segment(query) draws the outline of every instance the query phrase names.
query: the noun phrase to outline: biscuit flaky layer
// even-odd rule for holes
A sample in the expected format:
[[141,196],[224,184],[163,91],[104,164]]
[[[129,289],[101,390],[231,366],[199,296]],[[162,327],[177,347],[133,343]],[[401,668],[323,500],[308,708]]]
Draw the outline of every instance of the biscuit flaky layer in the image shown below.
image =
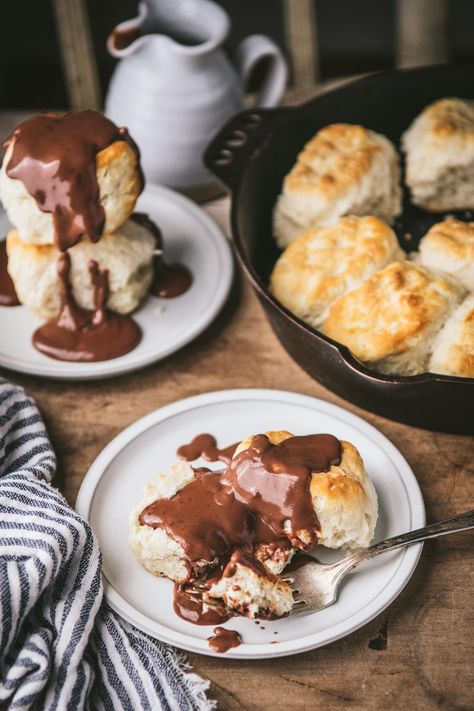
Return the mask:
[[464,294],[463,288],[451,278],[427,270],[415,264],[406,261],[392,263],[375,274],[358,288],[342,297],[332,305],[322,330],[329,337],[347,346],[359,360],[370,363],[383,372],[413,374],[426,370],[432,339]]
[[373,216],[362,217],[351,216],[341,218],[334,226],[313,228],[299,237],[287,247],[277,262],[272,274],[270,287],[275,296],[288,308],[301,318],[314,326],[318,326],[324,320],[328,307],[339,297],[358,286],[378,269],[393,261],[403,259],[404,254],[399,246],[395,233],[386,223]]
[[[116,232],[132,213],[135,207],[136,201],[142,189],[142,179],[137,154],[126,141],[116,141],[96,155],[96,171],[101,203],[105,214],[104,234]],[[0,197],[7,212],[10,221],[16,228],[23,242],[34,244],[54,244],[55,233],[52,214],[41,211],[38,207],[36,201],[28,192],[20,180],[11,178],[7,174],[6,169],[13,150],[13,143],[6,152],[0,173]]]
[[316,226],[328,226],[334,224],[342,215],[374,215],[391,223],[401,208],[400,175],[398,154],[390,141],[385,137],[359,125],[341,124],[332,124],[320,130],[306,145],[300,153],[294,166],[284,180],[282,192],[276,204],[274,212],[274,231],[278,244],[283,248],[308,228]]
[[429,105],[418,115],[402,137],[402,145],[406,155],[406,181],[411,191],[413,202],[428,211],[439,212],[454,210],[470,209],[474,207],[474,102],[456,98],[444,98]]

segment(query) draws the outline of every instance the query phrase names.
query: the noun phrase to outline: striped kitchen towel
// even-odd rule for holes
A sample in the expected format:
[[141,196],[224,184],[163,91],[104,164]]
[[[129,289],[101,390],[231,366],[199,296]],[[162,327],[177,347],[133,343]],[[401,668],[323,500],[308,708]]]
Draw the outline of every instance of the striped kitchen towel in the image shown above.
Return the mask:
[[133,710],[170,709],[211,711],[216,705],[206,697],[207,683],[189,671],[184,660],[174,649],[159,643],[134,628],[113,612],[102,599],[101,558],[97,542],[87,522],[71,509],[63,497],[50,483],[55,470],[55,456],[36,406],[23,390],[0,378],[0,709],[78,710],[82,709]]

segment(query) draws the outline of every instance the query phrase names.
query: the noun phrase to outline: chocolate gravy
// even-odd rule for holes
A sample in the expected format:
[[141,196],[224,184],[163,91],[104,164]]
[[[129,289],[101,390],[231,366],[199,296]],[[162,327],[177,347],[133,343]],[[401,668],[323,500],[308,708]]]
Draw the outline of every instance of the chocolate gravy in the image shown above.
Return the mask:
[[[213,624],[210,617],[215,611],[204,611],[200,596],[188,584],[196,576],[192,564],[202,560],[221,566],[216,579],[234,575],[238,563],[249,567],[261,577],[276,579],[253,554],[255,547],[259,545],[259,557],[286,556],[291,546],[308,549],[316,545],[319,523],[313,508],[310,490],[312,472],[323,472],[341,461],[341,443],[332,435],[313,435],[289,438],[279,445],[272,445],[265,435],[257,435],[253,437],[248,448],[229,461],[230,451],[217,449],[216,439],[210,435],[199,435],[189,444],[178,449],[178,455],[190,461],[206,453],[221,459],[223,450],[228,464],[225,472],[214,472],[204,468],[196,470],[196,477],[169,499],[159,499],[144,509],[139,518],[140,524],[162,528],[183,547],[189,567],[189,579],[187,584],[176,586],[174,607],[177,614],[197,624]],[[302,541],[297,534],[302,528],[308,532],[309,540]],[[209,589],[213,579],[199,580]],[[290,530],[286,531],[285,521],[290,521]]]
[[100,270],[98,263],[92,259],[89,263],[89,270],[94,292],[94,312],[77,306],[73,297],[70,279],[70,255],[66,252],[58,256],[57,270],[60,284],[61,306],[59,316],[45,323],[37,329],[33,335],[33,344],[38,350],[52,358],[68,361],[85,362],[102,361],[121,356],[133,349],[141,339],[141,331],[131,317],[114,313],[105,308],[108,295],[108,270]]
[[227,609],[224,604],[218,604],[217,599],[215,605],[209,606],[205,606],[201,593],[192,593],[192,586],[175,584],[174,589],[174,598],[173,607],[176,614],[187,621],[199,625],[215,625],[227,621],[232,615]]
[[[332,465],[339,464],[341,456],[341,446],[339,440],[331,435],[320,434],[289,438],[278,445],[273,445],[265,435],[257,435],[253,437],[250,446],[232,459],[222,479],[233,491],[236,499],[249,507],[257,517],[262,520],[280,537],[288,537],[294,547],[301,548],[311,548],[316,544],[319,525],[310,494],[311,473],[328,471]],[[308,544],[303,544],[298,534],[302,528],[312,537]]]
[[235,443],[223,449],[218,449],[216,438],[210,434],[199,434],[190,443],[180,446],[177,450],[177,456],[182,459],[189,462],[194,461],[201,457],[210,462],[221,461],[225,463],[229,463],[239,443]]
[[0,243],[0,306],[16,306],[20,304],[15,289],[13,282],[7,270],[8,258],[6,250],[6,240],[2,240]]
[[120,128],[99,112],[85,110],[62,115],[50,113],[38,114],[20,124],[4,144],[5,149],[13,144],[13,150],[6,170],[10,178],[19,179],[36,202],[41,211],[53,214],[56,246],[63,252],[78,242],[85,233],[95,243],[101,238],[105,220],[105,213],[101,204],[96,172],[96,154],[116,141],[125,141],[134,149],[139,164],[139,150],[124,128]]
[[157,257],[155,261],[155,274],[150,291],[155,296],[161,298],[175,298],[185,293],[191,287],[194,278],[188,268],[179,263],[167,264],[162,257]]
[[183,547],[187,558],[192,562],[203,560],[212,562],[230,554],[234,546],[241,546],[251,550],[253,541],[252,530],[252,516],[247,506],[236,500],[231,489],[223,484],[221,473],[203,469],[197,469],[195,478],[178,491],[171,499],[159,499],[144,509],[139,518],[141,525],[162,528]]
[[240,635],[237,631],[226,629],[222,627],[216,627],[214,630],[214,636],[208,638],[208,643],[211,650],[218,653],[225,653],[231,648],[238,647],[242,643],[242,639]]

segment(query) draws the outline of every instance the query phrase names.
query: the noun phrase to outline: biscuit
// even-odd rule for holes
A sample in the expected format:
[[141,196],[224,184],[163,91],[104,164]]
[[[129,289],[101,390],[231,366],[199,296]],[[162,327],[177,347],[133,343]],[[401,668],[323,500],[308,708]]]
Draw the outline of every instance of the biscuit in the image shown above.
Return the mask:
[[268,570],[251,556],[247,555],[238,550],[231,557],[220,579],[203,596],[204,602],[216,599],[222,600],[227,608],[238,614],[252,619],[256,617],[267,619],[279,618],[289,614],[293,606],[294,600],[290,586]]
[[[373,537],[378,515],[378,504],[375,489],[366,472],[363,461],[356,447],[347,441],[341,441],[342,455],[339,465],[334,465],[326,472],[314,472],[310,484],[310,491],[316,516],[319,522],[318,543],[330,548],[354,548],[368,546]],[[279,444],[293,435],[286,431],[272,431],[264,433],[272,444]],[[236,450],[234,457],[250,445],[253,435],[244,440]]]
[[[104,234],[115,232],[133,212],[137,199],[142,189],[142,180],[136,152],[126,141],[118,140],[98,153],[96,157],[96,170],[101,202],[105,215]],[[35,200],[20,180],[8,177],[6,170],[13,150],[13,142],[7,149],[0,172],[0,197],[10,220],[17,230],[23,242],[34,244],[55,244],[55,233],[52,214],[40,210]]]
[[402,137],[402,146],[406,154],[406,182],[410,189],[413,203],[428,211],[439,212],[450,210],[470,209],[474,207],[474,102],[455,98],[445,98],[428,105],[415,119]]
[[387,224],[374,216],[362,217],[351,216],[340,218],[336,224],[330,227],[315,227],[299,237],[287,247],[275,265],[271,278],[270,289],[281,303],[298,316],[313,326],[318,327],[326,316],[328,307],[338,298],[349,290],[353,290],[376,271],[391,262],[404,258],[404,253],[399,246],[395,233]]
[[456,219],[447,219],[434,225],[420,241],[418,254],[415,258],[417,262],[429,269],[444,272],[453,276],[468,290],[474,291],[474,222],[467,223]]
[[[148,229],[131,219],[126,222],[116,233],[106,235],[95,245],[87,237],[68,250],[71,260],[71,271],[70,276],[74,299],[79,306],[93,310],[93,289],[90,278],[89,261],[96,260],[101,268],[109,270],[109,297],[107,303],[108,308],[119,313],[128,313],[137,308],[147,293],[153,277],[153,264],[155,245],[155,238]],[[12,230],[7,237],[8,271],[13,281],[20,302],[32,309],[40,316],[47,319],[58,315],[60,308],[60,293],[57,272],[57,258],[60,253],[54,245],[38,245],[23,243],[16,230]]]
[[470,294],[448,319],[436,338],[434,343],[432,356],[429,365],[429,370],[436,373],[474,378],[474,294]]
[[433,339],[454,308],[462,300],[464,289],[451,278],[425,269],[418,265],[406,261],[393,263],[376,273],[355,290],[338,299],[330,308],[322,329],[327,336],[347,346],[358,359],[373,366],[376,370],[391,374],[410,375],[426,371]]
[[282,192],[274,208],[274,232],[278,245],[283,248],[312,226],[332,226],[343,215],[373,215],[391,223],[401,209],[400,172],[398,155],[392,143],[385,137],[359,125],[341,124],[332,124],[320,130],[305,146],[298,156],[295,164],[284,180]]

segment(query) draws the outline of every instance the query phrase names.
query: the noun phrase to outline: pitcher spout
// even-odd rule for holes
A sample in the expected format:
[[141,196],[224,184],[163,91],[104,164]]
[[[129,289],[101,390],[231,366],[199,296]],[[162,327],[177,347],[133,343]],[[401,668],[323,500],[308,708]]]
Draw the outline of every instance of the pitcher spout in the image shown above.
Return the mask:
[[107,40],[107,48],[109,53],[116,58],[122,58],[131,55],[142,45],[148,41],[149,35],[147,36],[146,22],[149,14],[146,2],[143,0],[138,4],[138,15],[134,18],[119,23],[111,32]]

